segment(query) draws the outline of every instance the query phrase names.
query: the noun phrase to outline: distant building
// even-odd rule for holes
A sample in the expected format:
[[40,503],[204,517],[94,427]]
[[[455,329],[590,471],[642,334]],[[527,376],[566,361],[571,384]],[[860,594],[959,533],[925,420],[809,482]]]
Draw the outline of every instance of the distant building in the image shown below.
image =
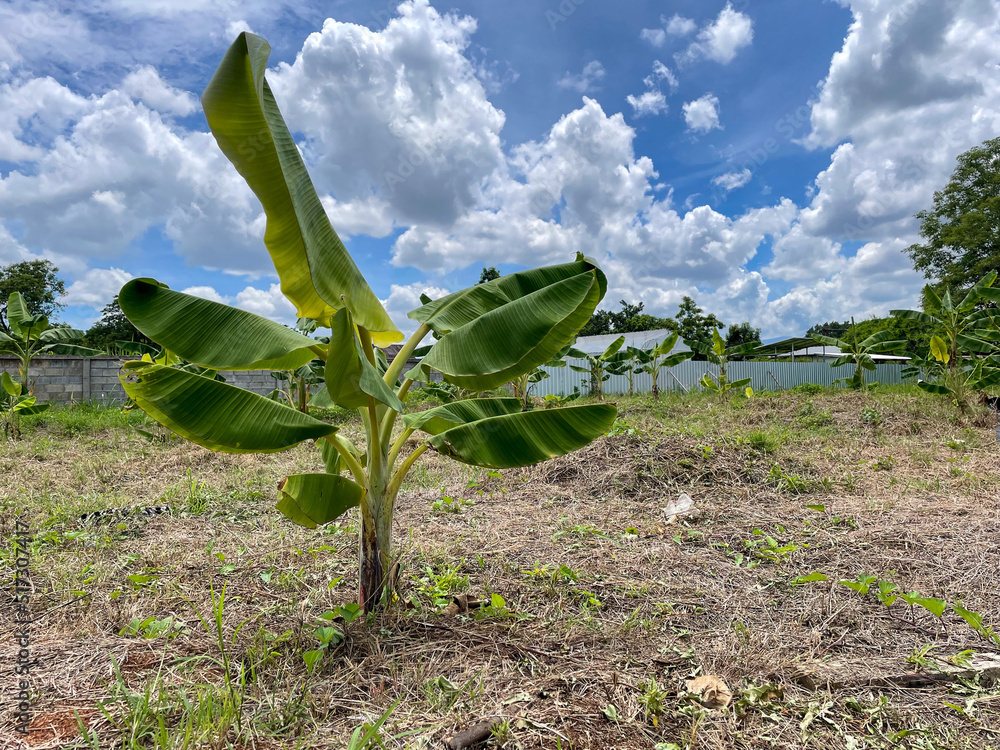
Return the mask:
[[[844,355],[840,348],[816,343],[814,339],[806,338],[792,338],[764,344],[753,351],[757,357],[797,361],[822,361],[836,359]],[[885,354],[871,354],[872,361],[887,363],[899,363],[910,361],[911,357]]]
[[[621,336],[626,337],[622,349],[631,346],[638,349],[649,349],[658,345],[664,340],[673,335],[674,331],[667,329],[657,329],[646,331],[620,334],[606,334],[591,336],[579,337],[574,345],[576,349],[592,355],[600,355]],[[673,351],[689,351],[689,347],[679,338]]]

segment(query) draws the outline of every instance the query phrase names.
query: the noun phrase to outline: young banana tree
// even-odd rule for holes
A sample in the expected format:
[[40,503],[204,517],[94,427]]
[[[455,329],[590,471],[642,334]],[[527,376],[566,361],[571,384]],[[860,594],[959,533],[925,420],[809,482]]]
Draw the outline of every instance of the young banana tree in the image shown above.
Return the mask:
[[10,336],[0,331],[0,352],[10,352],[19,358],[18,376],[27,394],[33,393],[33,388],[29,380],[29,368],[34,357],[43,354],[60,354],[90,357],[100,355],[102,351],[75,344],[86,336],[83,331],[62,327],[52,327],[44,314],[31,315],[23,296],[17,291],[9,295],[7,313]]
[[709,372],[702,376],[699,382],[705,389],[719,394],[723,400],[727,402],[729,390],[744,388],[750,384],[751,379],[747,378],[734,381],[729,381],[728,366],[732,357],[746,354],[750,352],[757,346],[757,342],[748,342],[732,346],[727,348],[717,329],[713,328],[712,333],[712,343],[711,347],[696,343],[696,350],[705,355],[708,361],[716,365],[718,369],[717,373]]
[[[327,471],[287,476],[279,487],[277,508],[294,522],[310,528],[331,522],[353,506],[361,511],[359,603],[368,611],[380,605],[393,564],[392,521],[399,491],[411,467],[427,450],[479,467],[508,468],[529,465],[576,450],[609,430],[617,410],[602,404],[523,412],[515,398],[484,398],[452,402],[423,412],[405,413],[405,399],[415,379],[427,381],[433,370],[458,387],[478,391],[494,389],[552,359],[587,322],[606,291],[606,278],[594,262],[581,256],[569,263],[511,274],[425,303],[408,314],[419,325],[382,374],[376,349],[404,339],[335,233],[264,76],[270,46],[261,38],[245,32],[232,44],[201,98],[209,125],[217,142],[263,205],[267,222],[264,240],[280,279],[282,291],[302,316],[315,320],[331,333],[326,344],[248,312],[174,291],[151,279],[134,279],[121,288],[120,305],[131,322],[148,337],[179,357],[215,370],[294,370],[317,358],[325,362],[323,397],[344,408],[358,410],[365,429],[365,445],[355,445],[334,426],[248,391],[177,369],[149,362],[126,362],[122,379],[126,391],[140,409],[180,435],[206,448],[231,453],[281,452],[310,439],[318,442]],[[402,372],[412,353],[432,331],[438,337],[417,368]],[[411,435],[422,432],[421,444],[410,450]]]
[[967,408],[970,396],[975,392],[982,392],[1000,383],[1000,354],[993,354],[987,357],[976,357],[957,368],[952,368],[951,351],[946,341],[939,336],[933,336],[930,341],[930,354],[931,358],[929,370],[933,372],[937,370],[937,377],[931,381],[918,378],[917,385],[923,390],[934,394],[951,396],[954,403],[963,411]]
[[566,356],[587,361],[587,366],[569,365],[572,370],[590,375],[588,379],[584,379],[582,383],[587,384],[592,395],[596,395],[599,400],[603,400],[604,395],[603,384],[611,377],[608,368],[624,344],[625,336],[619,336],[601,355],[591,355],[574,347],[569,349]]
[[640,365],[639,371],[650,374],[652,382],[652,392],[654,400],[659,398],[658,379],[662,367],[672,367],[694,356],[695,351],[686,351],[671,353],[679,338],[679,334],[675,332],[656,346],[645,350],[637,350]]
[[979,280],[968,292],[958,304],[954,303],[948,290],[940,297],[929,287],[925,288],[935,315],[913,310],[893,310],[889,313],[901,319],[918,321],[935,332],[947,351],[936,351],[932,341],[931,355],[939,363],[944,364],[951,379],[957,378],[967,362],[977,357],[989,355],[995,351],[1000,337],[997,321],[997,309],[981,307],[985,302],[1000,303],[1000,289],[993,286],[998,276],[997,271],[992,271]]
[[608,371],[614,375],[622,375],[626,377],[628,384],[628,396],[634,396],[634,375],[644,371],[638,368],[639,355],[642,350],[629,346],[617,354],[608,365]]
[[34,396],[28,395],[23,385],[13,379],[6,371],[0,375],[0,426],[5,437],[16,439],[20,436],[19,421],[21,416],[40,413],[49,408],[49,403],[37,404]]
[[866,388],[865,370],[874,371],[876,366],[872,355],[898,350],[906,346],[906,340],[890,340],[891,332],[883,330],[871,335],[862,341],[858,340],[856,325],[852,316],[850,331],[841,338],[834,338],[815,334],[811,335],[818,343],[839,348],[843,354],[832,362],[831,367],[838,367],[852,362],[855,366],[855,374],[849,378],[841,378],[834,382],[843,382],[855,389],[862,389]]

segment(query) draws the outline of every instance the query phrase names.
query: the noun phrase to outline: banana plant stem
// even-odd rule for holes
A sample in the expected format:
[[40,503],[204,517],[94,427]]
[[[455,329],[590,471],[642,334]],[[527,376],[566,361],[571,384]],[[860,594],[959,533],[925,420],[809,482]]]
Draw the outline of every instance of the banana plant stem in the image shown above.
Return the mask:
[[390,501],[394,509],[396,496],[409,470],[416,461],[429,447],[428,443],[423,443],[411,452],[393,475],[386,489],[386,496]]
[[387,463],[388,466],[393,466],[405,442],[414,431],[412,428],[405,428],[393,444],[389,452]]
[[383,379],[388,385],[393,385],[402,372],[402,371],[413,352],[422,340],[431,330],[426,324],[421,324],[402,347],[388,367]]

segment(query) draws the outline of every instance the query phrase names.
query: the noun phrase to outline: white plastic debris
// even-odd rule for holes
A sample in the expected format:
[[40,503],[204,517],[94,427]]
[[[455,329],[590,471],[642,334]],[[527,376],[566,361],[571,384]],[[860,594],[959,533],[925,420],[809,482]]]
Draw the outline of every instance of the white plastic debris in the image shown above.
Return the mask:
[[684,492],[675,500],[668,502],[665,508],[663,509],[667,517],[666,521],[668,524],[677,522],[678,517],[692,515],[697,509],[691,497]]

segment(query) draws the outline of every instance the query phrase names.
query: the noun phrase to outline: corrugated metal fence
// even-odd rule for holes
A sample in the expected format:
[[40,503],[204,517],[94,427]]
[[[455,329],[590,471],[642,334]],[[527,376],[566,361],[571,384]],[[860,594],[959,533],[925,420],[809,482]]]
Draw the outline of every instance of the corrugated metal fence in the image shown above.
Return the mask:
[[[786,390],[800,384],[811,383],[831,387],[834,380],[853,376],[854,366],[849,364],[834,368],[823,362],[756,362],[733,362],[728,365],[729,379],[733,381],[749,377],[754,391],[767,391]],[[687,360],[672,368],[662,367],[658,377],[658,389],[663,392],[684,389],[689,390],[701,390],[698,382],[706,372],[718,373],[718,368],[708,362]],[[536,384],[532,390],[532,395],[543,396],[550,394],[562,396],[573,392],[575,387],[585,394],[589,391],[589,376],[575,371],[568,366],[561,368],[542,368],[549,372],[550,376]],[[890,385],[903,383],[902,372],[904,364],[879,364],[874,372],[866,371],[866,381]],[[628,378],[623,375],[613,375],[604,384],[604,393],[609,394],[628,393]],[[652,391],[652,380],[649,374],[634,374],[633,386],[635,393],[647,393]],[[584,360],[566,360],[578,366],[587,366]]]

